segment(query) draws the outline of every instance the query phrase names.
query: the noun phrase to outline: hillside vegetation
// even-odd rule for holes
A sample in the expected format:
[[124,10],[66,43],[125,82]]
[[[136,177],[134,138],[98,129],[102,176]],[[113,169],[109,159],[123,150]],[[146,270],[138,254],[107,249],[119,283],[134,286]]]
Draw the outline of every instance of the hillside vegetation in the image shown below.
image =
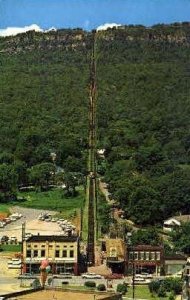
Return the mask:
[[[190,130],[189,65],[190,27],[188,22],[183,24],[159,25],[149,28],[141,26],[125,26],[121,28],[98,32],[96,36],[97,79],[98,94],[97,107],[98,130],[97,135],[97,148],[106,148],[105,161],[99,159],[98,171],[109,184],[109,190],[124,210],[127,217],[140,224],[152,224],[161,222],[166,217],[179,213],[190,213]],[[0,180],[1,202],[16,196],[16,186],[31,183],[42,186],[53,179],[48,177],[48,170],[54,173],[51,152],[56,153],[56,164],[62,167],[67,173],[67,177],[79,173],[82,177],[86,176],[88,127],[89,69],[92,45],[92,34],[78,29],[74,30],[59,30],[55,32],[43,33],[30,32],[12,37],[0,38],[0,146]],[[38,177],[45,174],[43,181]]]

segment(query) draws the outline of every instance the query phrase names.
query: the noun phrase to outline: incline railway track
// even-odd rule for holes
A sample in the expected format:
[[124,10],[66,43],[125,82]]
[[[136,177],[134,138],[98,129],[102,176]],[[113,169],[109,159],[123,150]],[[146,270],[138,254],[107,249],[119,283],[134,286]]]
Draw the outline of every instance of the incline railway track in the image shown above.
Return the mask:
[[97,218],[96,214],[97,206],[97,187],[96,156],[96,57],[95,53],[96,37],[96,33],[94,30],[93,35],[93,43],[91,59],[90,74],[90,82],[89,105],[89,143],[88,166],[87,189],[88,215],[88,226],[87,249],[87,259],[89,265],[94,265],[95,261],[95,244],[96,238]]

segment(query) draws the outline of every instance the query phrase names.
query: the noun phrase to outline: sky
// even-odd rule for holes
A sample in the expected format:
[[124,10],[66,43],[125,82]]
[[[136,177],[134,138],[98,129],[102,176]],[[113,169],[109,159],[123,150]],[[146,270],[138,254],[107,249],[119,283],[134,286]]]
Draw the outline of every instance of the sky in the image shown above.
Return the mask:
[[175,22],[190,21],[190,0],[0,0],[0,36],[3,31],[1,30],[10,27],[14,30],[22,27],[25,32],[32,25],[34,29],[39,30],[41,29],[46,30],[52,27],[59,28],[74,28],[79,27],[86,30],[90,30],[106,23],[110,24],[113,23],[124,25],[133,24],[141,24],[147,26],[159,23],[170,23]]

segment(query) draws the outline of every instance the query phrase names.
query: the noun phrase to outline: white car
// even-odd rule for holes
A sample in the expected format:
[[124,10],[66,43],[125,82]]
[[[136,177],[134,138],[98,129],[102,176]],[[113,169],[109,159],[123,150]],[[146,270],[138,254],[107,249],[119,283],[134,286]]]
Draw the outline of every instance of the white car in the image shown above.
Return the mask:
[[153,277],[153,275],[148,273],[142,273],[143,277],[146,279],[152,279]]
[[2,228],[7,224],[5,222],[0,222],[0,228]]
[[82,277],[84,279],[102,279],[102,276],[98,274],[92,273],[85,273],[87,274],[83,274]]
[[57,221],[56,218],[52,218],[51,221],[52,222],[56,222]]
[[145,282],[145,279],[143,277],[135,276],[134,278],[134,282]]
[[25,233],[25,239],[27,239],[31,237],[32,235],[32,233]]

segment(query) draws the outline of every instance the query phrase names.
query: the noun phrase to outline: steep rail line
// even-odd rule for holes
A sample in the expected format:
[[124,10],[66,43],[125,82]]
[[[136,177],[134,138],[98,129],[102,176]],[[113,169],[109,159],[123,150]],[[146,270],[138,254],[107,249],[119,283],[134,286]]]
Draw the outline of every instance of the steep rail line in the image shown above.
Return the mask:
[[93,265],[95,262],[95,246],[96,236],[97,218],[96,213],[97,207],[97,190],[96,175],[97,177],[96,168],[96,59],[95,52],[96,36],[96,32],[93,32],[93,42],[90,71],[90,78],[89,113],[89,146],[88,169],[87,186],[88,216],[88,229],[87,252],[87,257],[89,265]]

